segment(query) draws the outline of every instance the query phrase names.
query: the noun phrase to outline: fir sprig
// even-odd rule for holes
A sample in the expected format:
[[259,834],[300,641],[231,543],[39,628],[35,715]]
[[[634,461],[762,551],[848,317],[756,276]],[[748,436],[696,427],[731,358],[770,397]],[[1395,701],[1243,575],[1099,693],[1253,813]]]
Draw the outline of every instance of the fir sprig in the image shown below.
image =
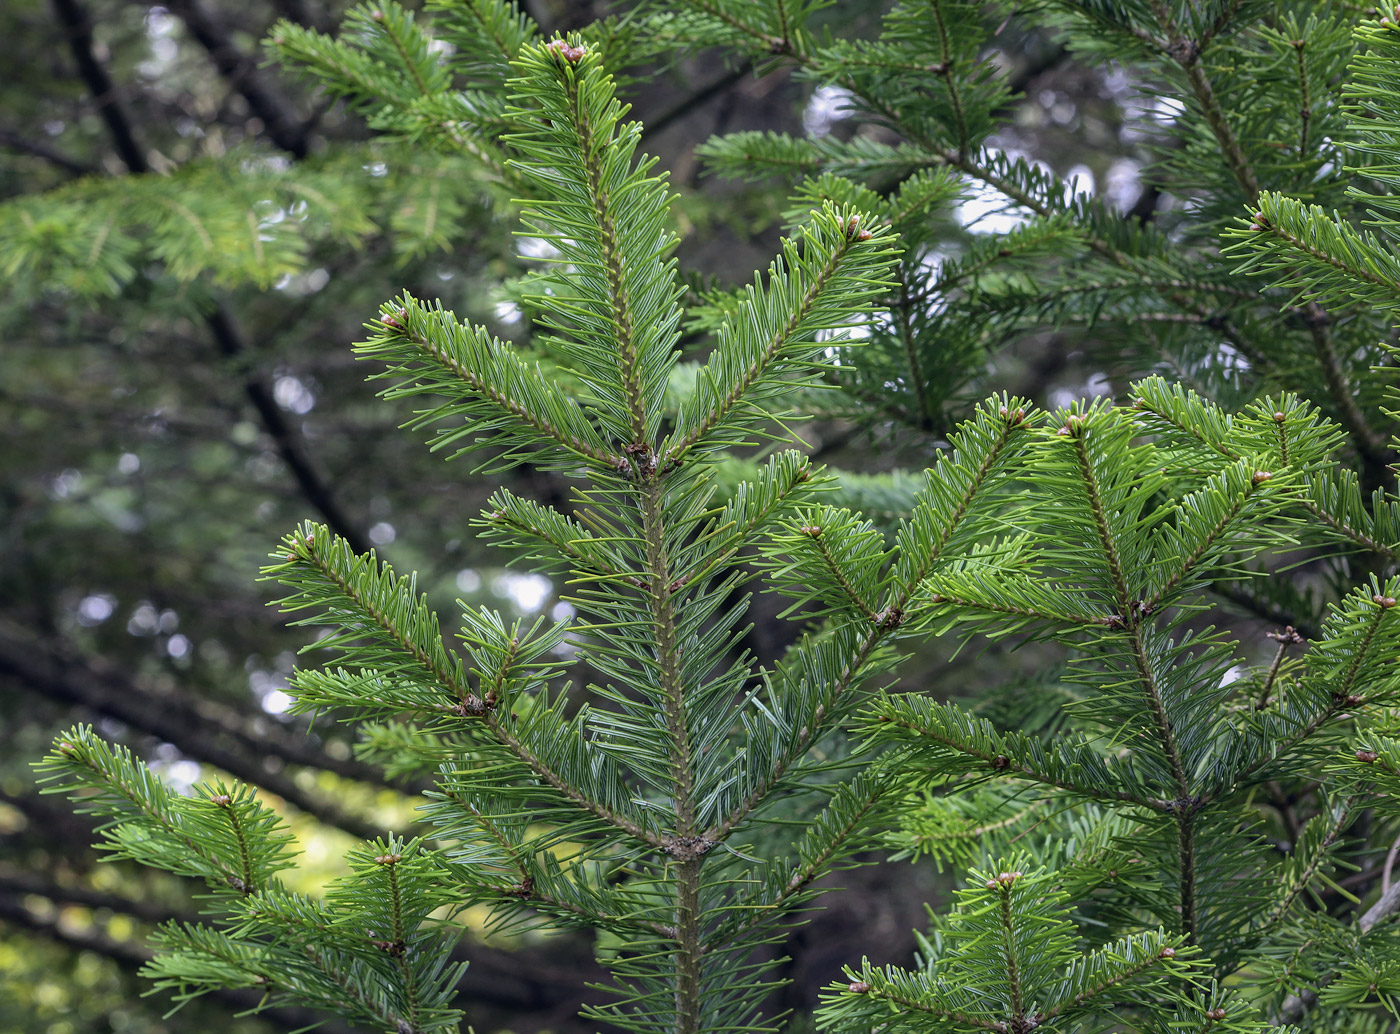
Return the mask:
[[1161,931],[1131,935],[1095,952],[1079,955],[1066,894],[1053,888],[1052,877],[1042,870],[1021,870],[1027,859],[1020,856],[971,873],[952,913],[922,945],[919,969],[873,966],[868,960],[848,971],[849,985],[831,985],[819,1016],[826,1029],[862,1031],[893,1016],[900,1029],[1016,1031],[1072,1021],[1082,1026],[1149,991],[1160,993],[1191,978],[1197,962],[1188,946]]
[[201,878],[219,895],[247,896],[263,891],[278,872],[291,866],[294,853],[284,821],[257,798],[254,790],[244,785],[229,787],[220,782],[200,786],[195,796],[179,796],[125,747],[111,747],[85,726],[76,726],[59,738],[53,751],[40,766],[49,792],[75,794],[80,812],[101,815],[103,846],[115,858],[127,858],[181,875]]
[[[395,4],[354,9],[340,42],[285,25],[273,47],[357,107],[377,131],[439,149],[508,187],[546,256],[510,290],[536,316],[531,340],[509,344],[408,293],[382,308],[359,355],[382,365],[389,399],[428,399],[412,423],[491,472],[525,465],[567,476],[573,491],[553,507],[500,488],[474,525],[480,538],[562,578],[573,621],[512,622],[490,608],[461,607],[455,639],[417,584],[314,524],[287,536],[268,567],[297,623],[323,627],[332,666],[293,675],[296,708],[364,721],[368,756],[436,780],[422,813],[432,840],[385,839],[352,851],[348,874],[315,898],[278,884],[289,851],[280,821],[246,789],[214,784],[185,799],[83,729],[61,738],[47,771],[105,821],[110,851],[203,880],[215,891],[212,925],[164,927],[150,973],[179,1000],[221,985],[254,987],[399,1034],[455,1026],[445,913],[482,906],[502,931],[571,927],[601,932],[614,996],[585,1015],[639,1033],[772,1029],[762,1000],[778,979],[764,952],[818,897],[823,877],[881,846],[977,869],[949,917],[935,920],[915,968],[861,964],[817,1016],[826,1028],[1027,1031],[1033,1028],[1259,1030],[1253,994],[1282,1019],[1313,1004],[1285,994],[1324,981],[1320,1011],[1396,1002],[1394,936],[1385,926],[1337,919],[1358,831],[1391,815],[1400,750],[1384,717],[1398,696],[1400,505],[1376,409],[1393,366],[1374,346],[1400,275],[1389,253],[1392,169],[1393,23],[1363,26],[1360,58],[1338,14],[1176,2],[1046,4],[1028,16],[1088,54],[1128,55],[1178,106],[1150,185],[1188,203],[1130,217],[995,142],[1011,93],[984,5],[956,0],[894,4],[872,40],[824,39],[808,24],[817,2],[708,0],[546,41],[515,6],[435,2],[432,25]],[[712,170],[793,180],[780,256],[748,287],[702,285],[687,317],[670,210],[674,197],[620,98],[617,41],[648,55],[664,42],[718,44],[846,91],[860,131],[822,136],[735,134],[701,149]],[[1125,396],[1042,409],[1010,392],[967,403],[998,347],[1049,327],[1085,342],[1122,337],[1105,376],[1134,369]],[[953,700],[887,683],[900,647],[945,633],[1031,649],[1036,675]],[[782,438],[794,409],[858,421],[931,458],[922,474],[833,475],[796,449],[753,460],[751,444]],[[74,286],[113,292],[132,279],[141,249],[108,212],[93,213],[58,257]],[[744,647],[750,583],[787,596],[795,644],[778,658],[756,658]],[[216,269],[214,221],[167,218],[152,239],[177,277]],[[959,227],[954,207],[975,191],[1021,222],[1005,234]],[[39,268],[55,224],[22,225],[11,269]],[[1216,628],[1221,597],[1279,623],[1271,632]],[[1343,131],[1362,142],[1366,191],[1345,194]],[[299,237],[270,239],[258,273],[295,268]],[[1215,241],[1245,205],[1250,215],[1222,260]],[[679,362],[682,329],[709,343],[705,357]],[[565,654],[590,684],[562,683]],[[1310,591],[1294,589],[1288,564],[1303,565]],[[1344,93],[1364,123],[1345,131]]]

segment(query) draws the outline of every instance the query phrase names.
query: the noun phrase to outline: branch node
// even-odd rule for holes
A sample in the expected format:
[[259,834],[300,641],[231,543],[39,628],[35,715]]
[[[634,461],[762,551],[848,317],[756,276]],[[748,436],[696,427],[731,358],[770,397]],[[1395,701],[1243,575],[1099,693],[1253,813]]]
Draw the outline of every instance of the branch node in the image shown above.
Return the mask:
[[662,852],[681,862],[697,861],[719,844],[717,841],[701,836],[672,835],[662,838],[660,848]]

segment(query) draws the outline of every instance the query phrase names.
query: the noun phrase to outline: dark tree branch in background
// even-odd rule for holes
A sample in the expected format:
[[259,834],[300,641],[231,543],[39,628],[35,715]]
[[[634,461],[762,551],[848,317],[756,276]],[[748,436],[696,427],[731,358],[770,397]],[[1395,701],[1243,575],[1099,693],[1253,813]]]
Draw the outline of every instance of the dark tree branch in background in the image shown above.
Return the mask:
[[753,68],[752,62],[746,61],[737,68],[683,99],[664,112],[649,119],[642,130],[642,139],[645,140],[661,132],[674,122],[681,119],[707,102],[727,90],[751,72]]
[[[243,374],[244,390],[306,499],[320,513],[330,527],[361,553],[369,551],[369,542],[343,512],[328,484],[314,471],[303,448],[300,436],[292,429],[264,381],[250,370]],[[112,81],[94,54],[89,15],[76,0],[53,0],[81,75],[108,126],[119,156],[130,172],[138,175],[151,170],[137,143],[131,124],[119,103]],[[230,359],[240,359],[249,351],[227,306],[221,300],[205,320],[221,352]]]
[[272,0],[272,5],[277,11],[280,16],[302,26],[324,32],[330,31],[331,23],[324,18],[324,10],[313,14],[305,0]]
[[78,176],[95,174],[99,171],[96,167],[68,156],[42,143],[28,139],[13,130],[0,127],[0,147],[19,153],[28,154],[41,159],[68,172]]
[[268,137],[275,145],[298,159],[305,158],[309,152],[308,126],[300,122],[291,111],[288,101],[279,95],[259,69],[256,56],[243,53],[230,39],[226,27],[219,24],[197,0],[171,0],[166,6],[181,19],[192,38],[204,48],[222,77],[245,99],[252,113],[262,120]]
[[1321,630],[1311,622],[1285,611],[1275,603],[1261,599],[1244,589],[1240,583],[1217,582],[1210,587],[1214,594],[1236,605],[1246,612],[1280,628],[1291,626],[1306,639],[1315,639],[1321,637]]
[[22,872],[0,871],[0,896],[17,896],[36,895],[57,903],[73,904],[92,909],[101,909],[128,915],[150,925],[155,925],[172,920],[184,923],[197,923],[203,921],[199,913],[192,911],[174,911],[148,899],[104,892],[80,885],[62,886],[42,875]]
[[54,678],[70,684],[69,688],[55,690],[67,699],[79,700],[86,706],[111,714],[111,707],[125,708],[125,714],[110,716],[157,735],[156,723],[164,722],[204,730],[209,735],[226,736],[251,753],[276,757],[289,764],[318,768],[352,780],[387,786],[409,793],[420,793],[425,787],[390,784],[377,767],[350,759],[336,759],[312,743],[307,737],[268,718],[265,726],[234,709],[178,690],[153,690],[105,666],[98,660],[73,654],[60,644],[42,644],[16,626],[0,620],[0,669],[28,679],[47,665]]
[[1308,302],[1303,309],[1316,354],[1331,396],[1338,411],[1338,418],[1350,436],[1363,462],[1361,483],[1363,492],[1368,495],[1389,482],[1389,466],[1394,457],[1387,447],[1386,438],[1370,427],[1356,400],[1351,383],[1342,368],[1330,332],[1331,317],[1317,302]]
[[[451,952],[452,961],[471,964],[457,987],[464,1000],[478,1008],[486,1007],[508,1011],[516,1028],[533,1012],[539,1028],[549,1028],[591,996],[585,986],[600,981],[605,975],[593,960],[586,939],[576,938],[569,949],[560,940],[518,951],[507,951],[473,943],[457,944]],[[199,914],[168,909],[154,903],[79,886],[61,886],[36,874],[0,872],[0,921],[5,920],[108,957],[134,970],[152,957],[134,941],[110,938],[95,926],[74,931],[60,921],[56,913],[64,905],[74,905],[126,915],[152,926],[172,920],[191,924],[203,921]],[[25,906],[25,898],[40,897],[55,905],[54,914]],[[300,1010],[282,1010],[289,1018],[295,1011],[298,1024],[307,1024],[321,1014]],[[237,1003],[242,1010],[250,1007],[252,1001]]]
[[[230,749],[196,719],[156,700],[133,692],[120,681],[37,652],[31,644],[18,644],[12,639],[0,637],[0,676],[6,676],[22,689],[52,700],[65,700],[126,723],[169,742],[189,757],[202,760],[252,785],[260,786],[320,821],[367,840],[382,835],[385,830],[343,810],[316,793],[303,791],[284,771],[270,772],[256,761],[258,754],[277,756],[276,752],[266,747],[249,755],[245,749]],[[329,767],[330,758],[316,766]]]
[[[113,939],[95,926],[79,929],[63,922],[58,910],[44,915],[25,906],[23,892],[10,891],[0,880],[0,920],[27,929],[48,939],[82,951],[91,951],[115,961],[129,972],[134,973],[151,960],[152,955],[130,942]],[[274,1007],[261,1012],[260,1016],[288,1030],[302,1029],[313,1026],[326,1034],[357,1034],[354,1030],[333,1019],[327,1019],[326,1014],[295,1007]],[[241,1013],[254,1009],[263,998],[262,992],[251,989],[219,989],[210,996]]]
[[92,36],[92,21],[78,0],[53,0],[53,6],[65,31],[68,44],[77,64],[80,75],[92,96],[94,107],[107,126],[120,159],[132,173],[147,173],[150,167],[138,143],[130,122],[120,104],[115,85],[95,55]]
[[[308,503],[322,516],[329,527],[348,542],[356,553],[367,553],[372,546],[358,526],[346,515],[330,487],[313,468],[302,444],[302,436],[292,427],[268,386],[252,369],[241,368],[244,391]],[[230,310],[223,301],[218,301],[215,310],[206,316],[206,321],[222,354],[243,367],[251,353]]]
[[25,841],[44,842],[45,849],[60,845],[64,863],[78,869],[88,868],[97,861],[97,853],[87,846],[92,842],[92,823],[74,814],[69,804],[60,798],[33,791],[16,795],[0,792],[0,800],[23,816],[25,826],[23,831],[7,835],[7,843]]
[[[1057,68],[1070,58],[1070,50],[1062,45],[1056,45],[1045,49],[1035,58],[1008,80],[1008,90],[1012,97],[1019,97],[1041,76]],[[999,110],[1009,112],[1011,108],[1007,107]]]

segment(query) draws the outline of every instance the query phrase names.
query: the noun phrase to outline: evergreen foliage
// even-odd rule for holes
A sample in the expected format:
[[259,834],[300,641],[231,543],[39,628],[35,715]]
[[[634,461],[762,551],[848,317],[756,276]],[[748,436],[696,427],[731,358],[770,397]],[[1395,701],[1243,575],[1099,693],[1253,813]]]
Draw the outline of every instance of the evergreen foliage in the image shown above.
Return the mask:
[[[44,766],[52,785],[103,817],[110,851],[209,883],[209,923],[166,926],[150,976],[180,997],[246,985],[395,1033],[452,1029],[471,1003],[453,1003],[445,944],[462,909],[483,905],[501,929],[594,929],[613,995],[587,1016],[635,1032],[778,1029],[769,946],[826,890],[822,877],[882,849],[971,871],[949,915],[934,915],[913,968],[856,960],[814,1018],[821,1030],[995,1031],[1381,1029],[1400,998],[1388,860],[1400,783],[1400,497],[1396,493],[1392,316],[1400,274],[1393,255],[1400,15],[1354,24],[1347,4],[1050,1],[1032,15],[1088,60],[1123,59],[1180,113],[1158,140],[1158,184],[1183,205],[1139,219],[996,147],[1011,85],[989,57],[1000,8],[958,0],[893,4],[875,40],[824,39],[809,23],[822,3],[693,0],[548,41],[509,3],[431,4],[441,59],[419,20],[391,2],[357,10],[342,41],[283,25],[270,46],[360,108],[376,129],[447,151],[517,199],[520,226],[554,250],[515,290],[537,312],[538,340],[520,349],[409,293],[383,305],[358,355],[382,365],[386,398],[430,396],[411,420],[437,447],[496,471],[526,464],[571,479],[567,509],[500,490],[475,526],[480,537],[567,578],[574,621],[521,623],[463,604],[454,644],[416,583],[317,523],[288,534],[265,571],[332,661],[295,675],[296,708],[364,723],[370,755],[397,769],[435,768],[427,838],[363,846],[323,899],[290,894],[275,877],[290,862],[286,832],[248,789],[211,785],[184,799],[82,727],[63,735]],[[635,43],[643,54],[711,45],[843,90],[863,121],[850,138],[736,133],[701,148],[715,172],[792,180],[781,254],[750,286],[688,291],[677,272],[670,191],[617,98],[616,49]],[[988,379],[988,355],[1047,328],[1108,342],[1121,395],[1040,408]],[[948,701],[886,685],[903,649],[945,634],[964,642],[1034,644],[1062,662],[1039,676]],[[935,440],[923,477],[833,476],[781,442],[796,411],[876,425],[899,442]],[[751,573],[799,625],[792,649],[768,666],[742,648]],[[1020,224],[930,261],[951,231],[948,208],[974,191],[993,190]],[[586,660],[592,703],[561,681],[562,657]],[[687,365],[684,334],[699,332],[713,347]]]
[[395,162],[391,176],[364,178],[363,165],[378,156],[358,150],[339,153],[289,172],[274,156],[252,153],[231,159],[192,163],[168,174],[114,179],[85,178],[49,193],[0,204],[0,265],[17,300],[56,290],[81,301],[120,296],[153,262],[180,284],[206,278],[221,286],[269,286],[308,267],[308,251],[315,242],[357,246],[382,227],[390,230],[403,259],[444,245],[479,198],[461,187],[471,166],[453,157],[430,163]]

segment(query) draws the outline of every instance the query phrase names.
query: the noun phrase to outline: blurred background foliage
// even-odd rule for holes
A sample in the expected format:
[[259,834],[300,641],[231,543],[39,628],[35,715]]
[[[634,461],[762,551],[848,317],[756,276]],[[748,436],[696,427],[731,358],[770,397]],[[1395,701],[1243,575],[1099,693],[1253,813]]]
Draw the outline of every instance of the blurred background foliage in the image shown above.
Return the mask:
[[[375,548],[441,601],[457,597],[523,614],[568,612],[548,579],[512,568],[472,540],[466,525],[503,479],[524,495],[558,501],[561,486],[530,472],[475,479],[463,463],[449,468],[395,426],[406,414],[375,401],[348,349],[381,301],[406,288],[519,341],[531,333],[508,285],[531,255],[501,204],[452,158],[382,138],[357,114],[265,61],[259,42],[279,18],[334,34],[347,11],[337,0],[7,0],[0,16],[0,471],[0,1030],[52,1034],[221,1030],[234,1034],[296,1029],[311,1017],[284,1012],[227,1020],[256,1001],[233,992],[162,1019],[168,1003],[142,996],[143,934],[162,919],[198,913],[188,888],[156,873],[96,863],[90,827],[60,800],[38,796],[29,766],[59,729],[83,720],[133,747],[179,787],[222,773],[260,785],[296,822],[306,891],[337,872],[350,838],[409,831],[417,772],[390,778],[356,755],[350,730],[289,719],[284,682],[305,635],[286,628],[254,574],[280,535],[306,516],[327,522],[361,549]],[[707,176],[693,149],[715,133],[771,129],[813,139],[853,132],[841,92],[710,50],[677,58],[658,46],[636,48],[627,93],[677,191],[682,266],[701,283],[732,287],[769,260],[783,226],[784,186]],[[1001,17],[989,59],[1006,70],[1017,91],[994,142],[1142,219],[1182,203],[1141,178],[1170,106],[1120,66],[1078,59],[1048,35]],[[596,971],[588,943],[483,940],[465,940],[467,1011],[476,1030],[584,1030],[574,1013]],[[790,937],[786,1006],[807,1007],[856,945],[887,945],[892,961],[912,952],[932,873],[884,864],[846,875],[850,890]],[[985,383],[1053,405],[1114,387],[1093,331],[1027,333],[996,353]],[[971,399],[966,391],[914,435],[896,424],[824,419],[803,432],[820,461],[864,472],[921,468]],[[951,659],[939,643],[903,667],[901,677],[935,695],[967,690],[985,667],[1009,662],[970,651]],[[955,257],[980,235],[1011,228],[998,201],[972,190],[940,227],[939,253]],[[629,3],[530,0],[523,6],[548,34],[628,12]],[[872,36],[888,4],[845,0],[818,16],[836,33]],[[749,647],[772,659],[791,634],[760,599]],[[1046,662],[1033,648],[1011,662],[1029,672]]]

